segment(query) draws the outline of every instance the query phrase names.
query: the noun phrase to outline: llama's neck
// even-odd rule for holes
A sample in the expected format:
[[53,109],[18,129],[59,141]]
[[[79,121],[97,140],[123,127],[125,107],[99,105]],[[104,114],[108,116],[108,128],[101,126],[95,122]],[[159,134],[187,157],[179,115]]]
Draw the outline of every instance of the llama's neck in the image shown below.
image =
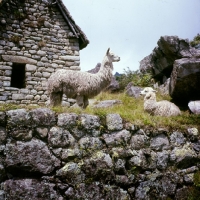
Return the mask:
[[113,75],[112,74],[113,69],[113,65],[111,61],[110,62],[107,56],[105,56],[100,68],[99,72],[98,73],[98,77],[99,75],[102,79],[103,80],[107,82],[110,82]]
[[144,103],[144,109],[149,112],[151,112],[155,110],[156,108],[156,100],[154,99],[148,99],[150,100],[145,100]]

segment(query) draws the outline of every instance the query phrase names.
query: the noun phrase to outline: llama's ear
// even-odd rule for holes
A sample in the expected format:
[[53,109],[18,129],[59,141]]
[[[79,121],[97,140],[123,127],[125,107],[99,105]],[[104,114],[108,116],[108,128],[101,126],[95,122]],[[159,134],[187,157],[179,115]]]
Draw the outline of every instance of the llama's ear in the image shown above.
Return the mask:
[[106,55],[108,55],[108,54],[110,50],[110,48],[108,48]]

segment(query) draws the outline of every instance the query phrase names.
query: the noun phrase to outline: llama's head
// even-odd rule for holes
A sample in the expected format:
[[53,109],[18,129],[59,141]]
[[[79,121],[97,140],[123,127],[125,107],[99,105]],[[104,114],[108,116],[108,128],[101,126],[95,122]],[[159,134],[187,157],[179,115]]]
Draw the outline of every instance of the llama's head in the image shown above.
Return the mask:
[[109,47],[106,53],[106,57],[107,56],[110,62],[116,62],[120,61],[120,57],[116,55],[112,52],[111,53],[110,49]]
[[145,95],[150,92],[156,92],[156,90],[155,90],[151,87],[145,87],[140,93],[140,95]]
[[153,91],[146,93],[146,94],[144,98],[144,101],[150,100],[154,100],[155,102],[156,98],[156,95],[154,91]]

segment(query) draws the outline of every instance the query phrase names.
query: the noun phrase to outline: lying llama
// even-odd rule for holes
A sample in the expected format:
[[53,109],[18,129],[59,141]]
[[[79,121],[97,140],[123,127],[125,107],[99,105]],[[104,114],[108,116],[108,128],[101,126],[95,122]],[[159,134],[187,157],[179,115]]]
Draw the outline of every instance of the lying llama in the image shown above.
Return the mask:
[[166,116],[176,116],[181,114],[181,112],[179,108],[173,103],[166,100],[158,101],[157,103],[156,98],[156,92],[153,88],[149,87],[145,87],[141,92],[142,95],[145,95],[144,100],[144,110],[151,114],[151,115]]
[[53,106],[61,105],[63,93],[64,94],[68,97],[66,98],[71,98],[75,99],[79,107],[85,108],[87,107],[89,103],[88,98],[92,98],[98,94],[109,85],[112,79],[112,76],[113,66],[112,62],[116,62],[120,61],[120,57],[117,56],[111,52],[110,51],[110,47],[107,51],[105,56],[102,62],[100,70],[95,74],[90,74],[92,73],[78,71],[61,69],[56,71],[54,74],[52,74],[48,80],[48,92],[50,96],[50,105]]

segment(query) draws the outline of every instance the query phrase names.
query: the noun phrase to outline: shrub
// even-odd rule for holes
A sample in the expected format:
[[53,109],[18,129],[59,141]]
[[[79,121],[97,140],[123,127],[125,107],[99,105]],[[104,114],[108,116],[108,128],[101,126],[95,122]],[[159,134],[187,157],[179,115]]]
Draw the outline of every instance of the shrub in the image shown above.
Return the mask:
[[21,39],[21,37],[17,35],[13,35],[12,37],[11,35],[10,41],[12,41],[14,43],[18,44]]
[[46,46],[46,42],[42,40],[38,42],[38,47],[40,47],[41,48]]
[[194,38],[190,43],[190,45],[194,47],[195,46],[199,44],[200,44],[200,34],[196,34],[198,35],[194,37]]
[[131,68],[126,68],[128,69],[124,69],[124,74],[120,75],[122,76],[117,76],[116,79],[119,83],[120,89],[120,90],[124,90],[125,88],[128,84],[128,83],[133,82],[133,85],[136,86],[145,87],[149,86],[153,86],[152,77],[153,76],[149,73],[144,73],[144,74],[140,72],[138,71],[140,70],[133,71],[129,69]]

